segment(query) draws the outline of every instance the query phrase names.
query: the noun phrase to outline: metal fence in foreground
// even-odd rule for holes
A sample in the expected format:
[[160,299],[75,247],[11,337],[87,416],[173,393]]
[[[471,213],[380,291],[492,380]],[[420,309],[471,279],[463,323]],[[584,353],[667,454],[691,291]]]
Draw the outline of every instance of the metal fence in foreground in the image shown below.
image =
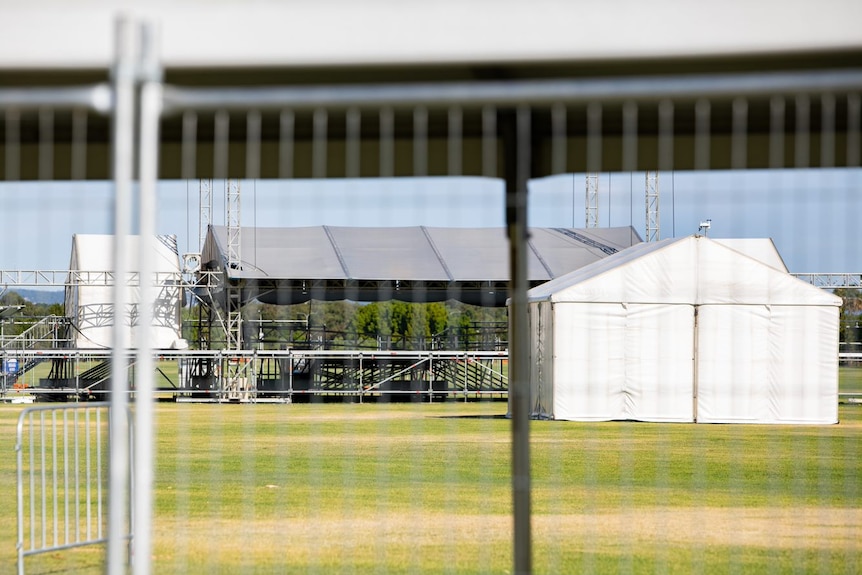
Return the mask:
[[[108,461],[110,411],[107,402],[90,404],[28,407],[18,417],[15,449],[17,456],[17,533],[18,575],[24,575],[27,558],[42,554],[107,543]],[[126,539],[132,541],[128,525],[123,529]]]
[[[714,76],[337,87],[191,88],[164,86],[152,35],[144,38],[142,54],[127,22],[120,28],[112,86],[0,92],[4,121],[5,179],[17,181],[24,170],[52,180],[56,154],[69,152],[68,175],[87,179],[93,132],[109,132],[110,166],[114,185],[116,254],[125,254],[132,229],[145,236],[155,234],[155,189],[159,177],[206,178],[315,178],[480,175],[505,180],[505,221],[510,249],[511,331],[509,377],[511,432],[512,547],[515,573],[532,572],[529,375],[526,308],[527,190],[529,179],[576,171],[650,171],[859,166],[862,74],[859,70]],[[124,417],[129,402],[129,377],[123,360],[111,364],[112,416],[88,408],[27,411],[26,432],[19,439],[19,470],[27,460],[28,475],[19,475],[19,548],[20,556],[107,540],[107,572],[117,575],[125,570],[129,532],[135,533],[134,573],[141,575],[151,572],[155,438],[152,401],[156,388],[149,334],[152,268],[142,252],[138,271],[119,255],[113,261],[115,278],[136,270],[141,281],[138,345],[133,351],[138,367],[134,441]],[[122,325],[129,295],[122,289],[114,290],[114,325]],[[80,441],[65,457],[65,444],[52,443],[55,423]],[[647,203],[648,239],[659,237],[656,204]],[[241,315],[236,307],[225,311],[228,334],[240,333]],[[228,227],[238,230],[238,206],[227,202]],[[127,356],[126,342],[117,329],[113,348],[118,358]],[[219,459],[208,470],[215,484],[224,462]],[[64,427],[69,418],[77,425],[83,413],[83,427]],[[55,134],[64,136],[63,147],[55,147]],[[128,486],[132,475],[136,488],[131,495]],[[83,488],[71,480],[85,476]],[[72,462],[83,454],[83,468]],[[32,117],[22,124],[23,109]]]

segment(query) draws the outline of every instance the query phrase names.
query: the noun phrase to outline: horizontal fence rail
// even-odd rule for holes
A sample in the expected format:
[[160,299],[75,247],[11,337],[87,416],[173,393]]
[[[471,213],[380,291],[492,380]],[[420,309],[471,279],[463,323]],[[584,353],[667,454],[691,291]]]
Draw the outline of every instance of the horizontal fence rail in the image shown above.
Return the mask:
[[789,94],[815,94],[856,90],[862,85],[862,70],[838,70],[788,73],[667,76],[636,78],[549,80],[396,85],[228,88],[184,88],[167,86],[164,93],[166,113],[188,108],[200,111],[294,108],[316,108],[404,106],[497,105],[545,105],[560,102],[618,102],[628,100],[719,98]]

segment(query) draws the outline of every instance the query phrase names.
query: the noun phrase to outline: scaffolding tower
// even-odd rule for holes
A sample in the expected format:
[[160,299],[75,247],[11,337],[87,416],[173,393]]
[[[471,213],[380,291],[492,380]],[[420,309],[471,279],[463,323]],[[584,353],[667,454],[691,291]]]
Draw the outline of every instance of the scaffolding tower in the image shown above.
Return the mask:
[[650,242],[658,241],[660,237],[659,189],[659,175],[657,171],[647,171],[645,177],[645,210],[646,214],[645,241]]
[[213,212],[212,195],[213,183],[212,179],[201,179],[199,185],[199,235],[198,253],[202,252],[209,226],[212,222]]
[[585,228],[597,228],[599,219],[598,206],[599,174],[595,172],[586,172],[585,223]]
[[[241,203],[240,184],[238,180],[227,179],[225,184],[226,218],[227,236],[228,273],[241,270]],[[229,282],[227,288],[227,303],[226,307],[227,323],[226,330],[228,350],[237,350],[242,349],[241,332],[241,313],[240,288]]]

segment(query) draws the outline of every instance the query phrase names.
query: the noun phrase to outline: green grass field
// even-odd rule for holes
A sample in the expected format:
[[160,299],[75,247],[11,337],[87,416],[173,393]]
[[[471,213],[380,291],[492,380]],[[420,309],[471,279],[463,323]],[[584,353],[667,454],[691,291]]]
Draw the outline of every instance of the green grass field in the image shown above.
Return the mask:
[[857,393],[862,395],[862,367],[842,367],[839,368],[839,391],[845,393]]
[[[435,404],[158,405],[154,573],[506,573],[511,569],[510,429],[505,402]],[[534,572],[538,573],[857,573],[862,560],[862,405],[841,405],[839,426],[800,426],[537,422],[532,423]],[[0,405],[0,481],[7,487],[0,501],[0,573],[12,572],[15,564],[14,425],[21,406]],[[28,560],[28,573],[101,573],[102,548],[67,551]]]

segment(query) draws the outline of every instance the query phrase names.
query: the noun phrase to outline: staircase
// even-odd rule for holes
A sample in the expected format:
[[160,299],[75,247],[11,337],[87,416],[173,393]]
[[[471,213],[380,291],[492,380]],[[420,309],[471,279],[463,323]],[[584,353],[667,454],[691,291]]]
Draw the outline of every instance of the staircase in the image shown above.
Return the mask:
[[[15,357],[17,353],[34,350],[54,349],[67,346],[70,339],[70,322],[68,318],[54,315],[50,315],[43,318],[16,336],[5,340],[0,345],[0,352],[6,357]],[[32,357],[20,365],[18,370],[10,376],[12,385],[16,384],[19,378],[46,360],[40,357]]]
[[6,351],[12,354],[16,352],[38,349],[52,349],[66,346],[70,340],[70,320],[65,317],[51,315],[45,317],[14,337],[3,341],[0,350]]

